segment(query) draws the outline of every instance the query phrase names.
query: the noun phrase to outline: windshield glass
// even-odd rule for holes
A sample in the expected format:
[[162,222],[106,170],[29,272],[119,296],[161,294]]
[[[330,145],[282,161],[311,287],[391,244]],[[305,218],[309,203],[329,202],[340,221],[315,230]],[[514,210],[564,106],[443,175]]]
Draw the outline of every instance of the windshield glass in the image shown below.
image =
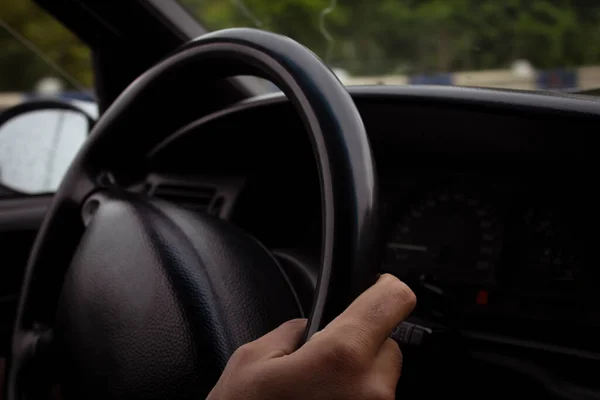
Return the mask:
[[600,2],[589,0],[179,0],[209,30],[233,27],[257,27],[290,36],[316,52],[346,84],[418,84],[459,85],[534,90],[581,91],[600,87]]

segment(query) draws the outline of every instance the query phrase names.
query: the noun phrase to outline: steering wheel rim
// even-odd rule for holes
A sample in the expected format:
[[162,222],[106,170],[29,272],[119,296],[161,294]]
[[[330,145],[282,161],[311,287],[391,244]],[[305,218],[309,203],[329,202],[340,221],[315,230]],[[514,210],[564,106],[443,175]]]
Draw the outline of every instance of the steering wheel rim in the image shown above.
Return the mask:
[[[137,118],[141,122],[140,107],[142,98],[174,77],[181,68],[197,68],[212,78],[240,75],[255,75],[271,80],[280,87],[300,114],[309,134],[319,169],[322,201],[323,227],[322,265],[317,284],[317,289],[304,340],[322,328],[345,308],[353,298],[374,281],[377,263],[377,190],[375,168],[367,136],[362,121],[353,101],[342,84],[314,53],[289,38],[255,29],[228,29],[203,36],[189,43],[135,80],[97,122],[91,134],[66,174],[41,227],[29,258],[16,316],[11,353],[7,373],[7,400],[16,399],[22,391],[20,375],[23,369],[37,353],[46,331],[39,327],[51,325],[60,287],[66,268],[55,266],[67,265],[74,252],[85,229],[80,218],[82,205],[89,196],[107,185],[102,172],[121,169],[125,156],[116,156],[107,161],[107,146]],[[146,140],[154,143],[169,132],[161,132]],[[52,285],[41,290],[43,282]],[[52,236],[61,233],[61,241]],[[40,292],[49,296],[40,299]],[[48,264],[54,264],[54,272]]]

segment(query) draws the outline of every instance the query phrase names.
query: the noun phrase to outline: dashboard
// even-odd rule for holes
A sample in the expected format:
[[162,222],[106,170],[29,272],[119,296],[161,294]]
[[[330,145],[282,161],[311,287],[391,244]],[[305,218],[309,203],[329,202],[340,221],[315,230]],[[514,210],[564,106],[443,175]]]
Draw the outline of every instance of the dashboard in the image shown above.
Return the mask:
[[407,176],[386,184],[384,207],[385,245],[381,271],[392,273],[406,281],[418,293],[419,303],[416,313],[459,329],[511,333],[521,337],[536,338],[541,331],[556,344],[570,337],[561,327],[596,326],[600,323],[600,312],[595,294],[596,281],[588,259],[584,257],[584,232],[579,223],[585,219],[577,187],[571,182],[563,181],[558,189],[556,175],[547,180],[513,179],[476,175],[435,175]]
[[[419,301],[415,314],[462,331],[573,347],[600,354],[600,303],[595,294],[598,281],[593,253],[589,252],[590,233],[593,226],[591,192],[594,185],[592,160],[588,156],[591,136],[600,124],[600,102],[582,98],[475,89],[414,87],[396,88],[350,88],[365,123],[375,157],[382,206],[381,255],[380,271],[398,275],[416,291]],[[271,249],[292,251],[313,262],[305,270],[315,275],[307,281],[315,282],[321,243],[320,197],[316,165],[303,124],[283,96],[273,95],[260,99],[251,100],[187,124],[150,152],[146,161],[150,174],[143,187],[150,193],[196,206],[200,205],[246,229]]]

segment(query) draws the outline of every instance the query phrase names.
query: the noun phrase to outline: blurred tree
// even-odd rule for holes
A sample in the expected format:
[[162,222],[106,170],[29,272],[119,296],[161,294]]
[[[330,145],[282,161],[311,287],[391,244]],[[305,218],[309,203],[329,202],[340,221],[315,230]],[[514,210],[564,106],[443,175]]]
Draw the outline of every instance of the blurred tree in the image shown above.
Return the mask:
[[[258,27],[287,35],[306,45],[333,66],[345,69],[353,74],[368,75],[441,72],[508,68],[516,59],[527,59],[537,68],[553,68],[600,64],[600,3],[587,0],[181,0],[210,30],[236,26]],[[0,2],[0,20],[35,44],[51,62],[59,66],[78,86],[91,87],[92,79],[89,49],[60,24],[29,0],[6,0]],[[63,76],[0,25],[0,90],[30,91],[41,77],[56,76],[71,87]]]
[[[5,0],[0,2],[0,91],[32,91],[39,80],[44,77],[56,77],[62,81],[67,89],[78,89],[74,85],[88,88],[92,86],[91,58],[89,48],[80,41],[69,31],[30,0]],[[20,36],[32,43],[43,53],[48,62],[37,55],[26,44],[22,42]],[[59,71],[53,65],[58,66]]]
[[[181,0],[210,30],[236,26],[258,27],[287,35],[308,46],[332,65],[357,74],[444,72],[461,70],[506,68],[516,59],[527,59],[537,68],[558,68],[600,63],[600,3],[585,0],[334,0]],[[324,14],[326,32],[322,31],[320,24]]]

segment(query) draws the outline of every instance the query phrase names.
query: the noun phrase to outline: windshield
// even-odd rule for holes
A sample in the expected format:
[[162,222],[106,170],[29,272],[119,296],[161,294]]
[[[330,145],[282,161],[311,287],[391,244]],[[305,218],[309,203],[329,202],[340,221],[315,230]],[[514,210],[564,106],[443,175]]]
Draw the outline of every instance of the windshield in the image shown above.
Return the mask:
[[290,36],[316,52],[336,73],[345,84],[418,84],[457,85],[535,90],[581,91],[600,87],[600,3],[592,0],[179,0],[209,30],[233,27],[257,27]]

